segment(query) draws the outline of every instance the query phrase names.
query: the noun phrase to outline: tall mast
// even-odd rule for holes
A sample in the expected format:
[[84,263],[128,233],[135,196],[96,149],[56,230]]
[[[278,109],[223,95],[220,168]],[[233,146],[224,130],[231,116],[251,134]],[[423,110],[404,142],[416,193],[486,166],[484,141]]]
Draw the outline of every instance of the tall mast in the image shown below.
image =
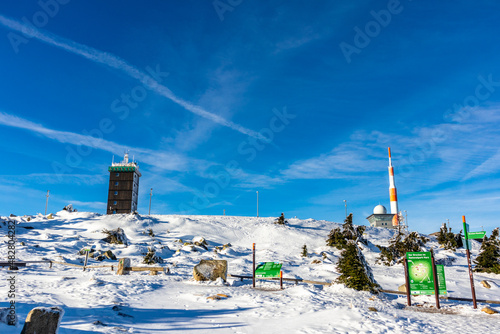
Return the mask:
[[394,170],[392,164],[391,154],[391,150],[389,146],[388,150],[389,158],[389,168],[388,166],[389,174],[389,184],[390,200],[391,214],[398,214],[397,189],[396,191],[394,174]]

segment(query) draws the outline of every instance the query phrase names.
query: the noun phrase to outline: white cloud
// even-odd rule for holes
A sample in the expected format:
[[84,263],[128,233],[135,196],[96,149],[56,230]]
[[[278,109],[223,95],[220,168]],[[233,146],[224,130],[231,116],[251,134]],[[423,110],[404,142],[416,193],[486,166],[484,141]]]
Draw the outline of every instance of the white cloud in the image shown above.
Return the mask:
[[258,132],[248,129],[231,121],[225,119],[218,115],[207,111],[201,107],[193,104],[177,96],[168,88],[160,83],[151,76],[147,74],[118,57],[113,55],[59,36],[30,27],[18,21],[10,19],[0,14],[0,24],[19,33],[23,33],[50,45],[57,47],[66,51],[83,57],[94,62],[116,69],[139,81],[146,87],[165,97],[192,113],[249,136],[260,138],[261,136]]
[[125,151],[129,150],[137,154],[141,154],[141,163],[145,163],[159,168],[163,170],[183,171],[191,169],[196,171],[205,166],[210,166],[212,163],[196,159],[192,159],[174,152],[160,152],[149,149],[136,147],[131,147],[95,137],[64,131],[54,130],[32,122],[28,120],[2,112],[0,112],[0,124],[11,127],[24,129],[44,136],[62,143],[66,143],[74,145],[80,145],[110,152],[114,154],[121,155]]

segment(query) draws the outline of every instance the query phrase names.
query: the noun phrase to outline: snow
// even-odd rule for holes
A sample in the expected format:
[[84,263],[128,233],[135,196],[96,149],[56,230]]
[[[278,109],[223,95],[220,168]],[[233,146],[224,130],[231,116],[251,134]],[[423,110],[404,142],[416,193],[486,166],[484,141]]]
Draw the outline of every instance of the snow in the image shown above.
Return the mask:
[[[189,216],[167,215],[140,216],[136,215],[101,215],[93,213],[60,211],[51,220],[39,215],[7,218],[3,216],[0,221],[15,220],[17,224],[16,258],[30,261],[46,259],[81,264],[85,257],[78,252],[89,245],[100,251],[111,250],[118,258],[129,257],[133,266],[145,266],[142,261],[150,246],[164,259],[171,273],[151,276],[146,272],[132,272],[128,275],[118,276],[110,268],[86,269],[55,264],[50,269],[48,264],[31,264],[16,271],[16,311],[19,321],[17,328],[0,323],[0,333],[19,333],[30,310],[35,307],[61,306],[65,312],[59,333],[213,333],[441,333],[474,332],[493,333],[500,332],[500,315],[487,315],[479,310],[488,304],[478,303],[478,310],[473,310],[471,302],[441,301],[444,313],[417,312],[431,309],[435,298],[431,296],[412,297],[412,301],[421,306],[405,310],[406,297],[386,294],[373,295],[348,289],[338,284],[326,286],[285,282],[283,291],[275,281],[257,281],[257,288],[253,290],[251,281],[228,278],[228,282],[196,282],[191,279],[193,268],[202,259],[228,260],[228,274],[251,275],[252,259],[252,243],[256,243],[257,262],[272,261],[283,263],[284,277],[301,278],[314,281],[332,282],[337,278],[336,263],[341,251],[324,245],[329,231],[340,225],[329,221],[289,219],[286,226],[274,225],[275,217]],[[373,272],[374,277],[383,289],[395,290],[405,281],[402,265],[387,267],[375,263],[379,253],[375,245],[386,245],[393,232],[387,229],[367,227],[365,236],[370,242],[362,251]],[[437,258],[447,262],[445,269],[449,296],[471,298],[465,250],[450,252],[439,248],[434,237],[426,246],[435,248]],[[500,300],[500,275],[474,273],[477,299]],[[104,243],[102,229],[111,230],[122,227],[129,242],[129,246]],[[6,226],[0,223],[0,258],[7,259]],[[8,306],[7,280],[0,280],[0,308]],[[184,246],[185,242],[194,242],[206,239],[208,250],[196,245]],[[105,260],[101,262],[89,258],[89,265],[110,264],[117,265],[117,261]],[[488,290],[478,283],[487,279],[493,287]],[[308,259],[300,256],[305,243],[309,253]],[[479,242],[473,241],[473,256],[478,254]],[[217,294],[229,296],[218,300],[206,299]],[[150,227],[155,233],[154,239],[147,234]],[[494,309],[500,309],[499,305],[489,305]],[[321,264],[310,264],[317,259]],[[11,274],[4,268],[3,275]]]

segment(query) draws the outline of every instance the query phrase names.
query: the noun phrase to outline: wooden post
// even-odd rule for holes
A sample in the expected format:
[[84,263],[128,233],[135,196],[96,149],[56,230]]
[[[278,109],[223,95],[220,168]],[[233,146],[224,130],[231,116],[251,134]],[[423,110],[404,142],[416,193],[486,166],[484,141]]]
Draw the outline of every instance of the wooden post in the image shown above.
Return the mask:
[[283,287],[283,271],[280,271],[280,288],[282,291]]
[[435,252],[431,251],[431,258],[433,274],[434,283],[434,287],[436,303],[436,308],[439,309],[440,309],[439,295],[439,287],[438,282],[437,271],[434,257],[434,253]]
[[129,269],[125,269],[128,268],[130,268],[130,265],[131,263],[129,258],[123,258],[119,259],[119,260],[117,272],[117,275],[124,275],[129,274]]
[[411,306],[411,295],[409,282],[408,271],[408,264],[406,254],[403,262],[404,266],[405,276],[405,281],[407,300],[407,305],[410,306]]
[[85,260],[83,268],[83,271],[85,271],[88,261],[89,251],[91,250],[87,249],[86,248],[86,253]]
[[256,262],[255,258],[256,260],[255,251],[255,243],[253,243],[253,269],[252,274],[253,272],[252,276],[253,280],[253,288],[255,288],[256,284],[256,280],[255,275],[256,265],[255,260]]
[[477,304],[476,299],[475,288],[473,278],[473,274],[470,256],[469,243],[467,227],[466,223],[465,216],[462,216],[463,219],[464,237],[466,245],[466,252],[468,264],[469,274],[470,279],[471,289],[473,304],[473,308],[477,310]]

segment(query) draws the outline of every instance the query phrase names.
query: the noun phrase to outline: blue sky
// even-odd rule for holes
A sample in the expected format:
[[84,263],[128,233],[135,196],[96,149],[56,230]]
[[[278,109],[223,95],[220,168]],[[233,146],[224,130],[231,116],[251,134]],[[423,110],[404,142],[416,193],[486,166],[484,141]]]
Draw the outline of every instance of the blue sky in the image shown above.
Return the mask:
[[1,174],[0,215],[44,212],[46,191],[50,189],[49,211],[56,212],[69,202],[81,211],[105,212],[109,164],[122,158],[125,149],[138,161],[141,170],[139,212],[147,215],[150,187],[154,188],[152,214],[219,214],[255,216],[258,190],[260,216],[280,216],[334,220],[340,223],[344,218],[344,201],[356,224],[367,224],[366,218],[378,203],[389,207],[387,146],[392,148],[400,210],[406,210],[411,230],[434,232],[448,219],[457,232],[464,214],[473,230],[499,227],[500,192],[497,181],[500,173],[500,62],[499,5],[494,1],[439,3],[428,1],[317,1],[313,3],[294,1],[251,2],[243,0],[197,1],[92,1],[44,0],[38,2],[7,2],[0,6],[0,147],[4,161]]

